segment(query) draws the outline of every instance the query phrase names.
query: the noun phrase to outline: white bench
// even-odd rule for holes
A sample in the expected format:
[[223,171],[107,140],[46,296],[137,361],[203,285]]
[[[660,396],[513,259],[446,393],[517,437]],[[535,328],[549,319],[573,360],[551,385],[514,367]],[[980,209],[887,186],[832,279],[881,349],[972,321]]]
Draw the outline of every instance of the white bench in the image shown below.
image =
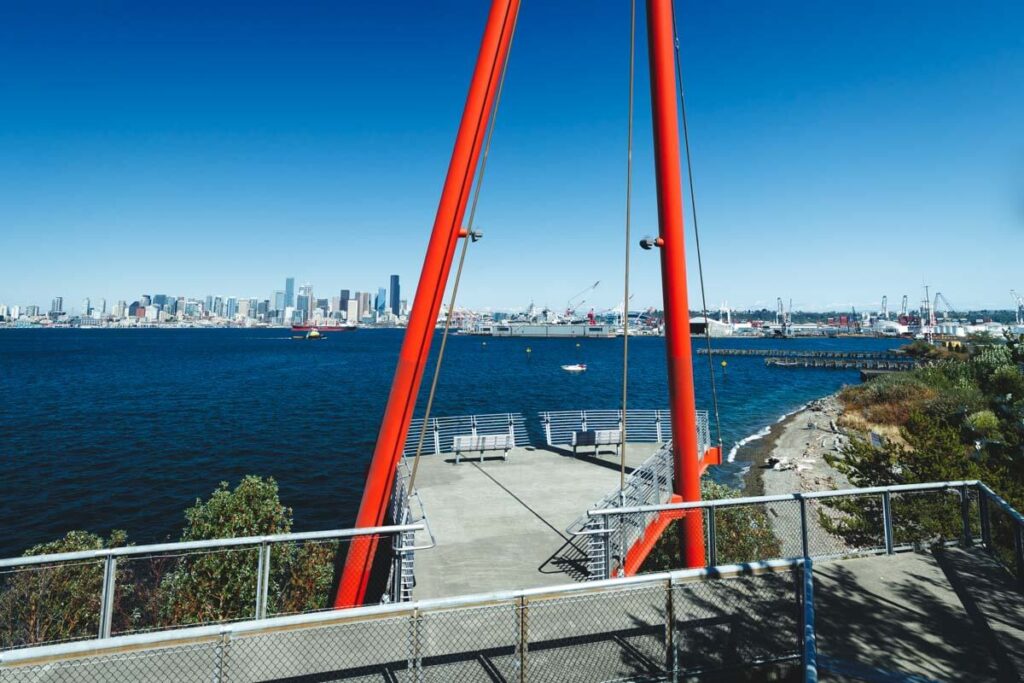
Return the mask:
[[601,445],[613,445],[618,456],[622,438],[622,433],[620,429],[574,431],[572,434],[572,444],[574,456],[577,454],[578,447],[585,446],[593,446],[595,457],[598,453]]
[[456,457],[456,463],[460,463],[462,452],[479,453],[480,461],[483,461],[484,453],[488,451],[503,451],[503,459],[507,460],[508,452],[515,446],[514,435],[507,433],[502,434],[472,435],[457,435],[453,437],[453,447]]

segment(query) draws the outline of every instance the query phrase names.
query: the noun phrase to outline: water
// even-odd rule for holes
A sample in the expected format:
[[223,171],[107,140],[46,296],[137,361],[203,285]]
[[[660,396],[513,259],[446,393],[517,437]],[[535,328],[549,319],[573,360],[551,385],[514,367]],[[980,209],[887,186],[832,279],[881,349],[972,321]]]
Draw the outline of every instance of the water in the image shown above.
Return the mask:
[[[298,342],[284,330],[7,330],[0,332],[0,556],[9,556],[75,528],[107,534],[111,528],[125,529],[136,544],[176,538],[184,522],[183,511],[199,497],[206,498],[221,480],[235,484],[245,474],[272,476],[280,483],[282,502],[293,508],[298,531],[342,527],[352,524],[403,333],[395,329],[336,333],[323,342]],[[452,336],[435,404],[435,415],[520,411],[526,416],[534,438],[539,440],[538,410],[619,408],[621,389],[621,340],[518,340]],[[725,380],[716,366],[725,451],[808,401],[859,380],[855,371],[765,368],[762,358],[729,357]],[[667,408],[664,339],[645,337],[630,339],[630,407]],[[864,339],[714,340],[722,346],[855,350],[894,347],[897,341]],[[707,357],[695,357],[698,407],[711,408]],[[712,474],[721,481],[736,484],[745,465],[741,448],[735,460]],[[587,362],[588,372],[576,376],[560,370],[561,363]]]

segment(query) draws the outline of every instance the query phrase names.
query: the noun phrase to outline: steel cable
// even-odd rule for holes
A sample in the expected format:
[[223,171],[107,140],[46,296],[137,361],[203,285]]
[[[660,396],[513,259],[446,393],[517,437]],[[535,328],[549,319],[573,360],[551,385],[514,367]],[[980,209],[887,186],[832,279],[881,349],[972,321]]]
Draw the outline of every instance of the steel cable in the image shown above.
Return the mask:
[[474,189],[462,247],[446,314],[442,337],[434,369],[432,380],[407,489],[408,495],[412,496],[420,459],[435,396],[452,320],[463,269],[469,245],[472,241],[473,227],[479,198],[488,158],[492,138],[517,25],[519,6],[516,10],[516,14],[512,19],[512,25],[506,57],[502,68],[487,130],[484,147]]
[[627,436],[627,414],[629,342],[629,336],[630,262],[631,222],[632,164],[633,129],[634,115],[635,51],[636,27],[636,0],[632,0],[631,7],[628,113],[627,136],[627,160],[625,214],[625,240],[623,318],[623,346],[621,446],[620,453],[620,499],[623,494],[625,483]]
[[710,383],[719,449],[723,443],[711,344],[709,319],[706,299],[699,230],[696,204],[691,152],[688,131],[688,124],[684,91],[681,69],[680,42],[676,21],[675,2],[672,3],[673,30],[676,55],[675,66],[676,70],[678,93],[680,100],[682,128],[687,165],[691,211],[694,229],[702,307],[705,330],[704,335],[706,340]]

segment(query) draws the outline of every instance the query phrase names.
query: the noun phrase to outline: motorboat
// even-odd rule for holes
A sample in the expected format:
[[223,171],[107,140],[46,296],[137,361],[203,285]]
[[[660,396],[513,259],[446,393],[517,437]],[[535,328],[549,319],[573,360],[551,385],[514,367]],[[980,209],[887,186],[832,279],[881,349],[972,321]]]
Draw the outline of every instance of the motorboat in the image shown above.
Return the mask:
[[573,364],[561,365],[561,369],[568,372],[574,373],[578,373],[585,372],[587,368],[586,364],[576,363],[578,364]]

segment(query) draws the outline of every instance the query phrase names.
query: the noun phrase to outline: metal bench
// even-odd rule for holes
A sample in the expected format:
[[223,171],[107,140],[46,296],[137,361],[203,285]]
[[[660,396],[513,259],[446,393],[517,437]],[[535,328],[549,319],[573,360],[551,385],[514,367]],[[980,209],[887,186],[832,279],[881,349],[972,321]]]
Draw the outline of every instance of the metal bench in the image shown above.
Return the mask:
[[488,451],[503,451],[503,459],[507,460],[508,452],[515,446],[514,435],[507,433],[503,434],[471,435],[457,435],[453,437],[453,447],[456,457],[456,463],[459,463],[463,452],[479,453],[480,461],[483,461],[484,453]]
[[608,430],[597,430],[575,431],[572,434],[572,444],[574,456],[576,456],[578,447],[585,446],[594,446],[594,456],[598,455],[601,446],[606,445],[613,445],[618,456],[622,438],[622,432],[618,429],[610,429]]

